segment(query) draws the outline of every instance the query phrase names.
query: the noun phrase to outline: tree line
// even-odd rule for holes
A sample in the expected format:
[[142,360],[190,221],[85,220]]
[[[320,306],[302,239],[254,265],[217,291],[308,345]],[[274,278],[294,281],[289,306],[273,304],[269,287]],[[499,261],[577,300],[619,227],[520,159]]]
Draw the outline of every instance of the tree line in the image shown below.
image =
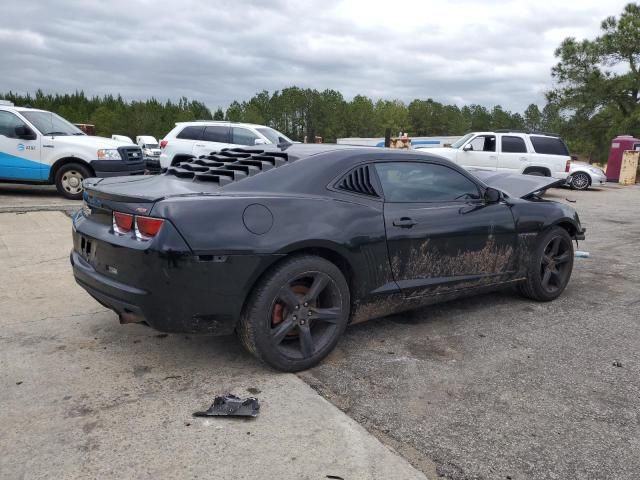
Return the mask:
[[33,95],[10,92],[0,96],[18,105],[51,110],[73,122],[95,124],[97,135],[109,136],[114,133],[130,136],[149,134],[161,139],[177,122],[200,119],[211,119],[264,124],[276,128],[295,140],[302,140],[308,131],[312,131],[326,142],[333,142],[342,137],[381,137],[388,127],[394,132],[406,132],[411,136],[459,136],[471,131],[506,129],[552,132],[563,135],[572,152],[602,162],[606,161],[610,140],[618,134],[640,135],[640,5],[630,2],[618,17],[608,17],[601,23],[601,34],[594,39],[566,38],[554,53],[559,62],[552,69],[553,88],[546,94],[546,103],[542,108],[532,103],[522,112],[511,112],[498,105],[489,108],[481,105],[460,106],[443,104],[430,98],[406,102],[386,99],[375,100],[361,94],[347,100],[338,90],[321,90],[293,86],[272,92],[262,91],[247,100],[232,102],[226,110],[218,108],[213,114],[204,103],[182,97],[176,103],[168,100],[164,103],[154,98],[144,101],[126,101],[120,96],[87,97],[81,90],[72,94],[46,94],[39,89]]

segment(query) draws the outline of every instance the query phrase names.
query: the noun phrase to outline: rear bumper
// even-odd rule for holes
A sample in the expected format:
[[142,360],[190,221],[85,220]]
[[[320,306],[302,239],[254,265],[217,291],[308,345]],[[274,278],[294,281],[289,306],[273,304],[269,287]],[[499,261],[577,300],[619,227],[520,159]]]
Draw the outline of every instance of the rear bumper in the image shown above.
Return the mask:
[[[117,313],[122,323],[145,322],[154,329],[164,332],[215,335],[233,334],[247,296],[259,275],[275,260],[281,256],[274,255],[231,255],[225,256],[195,255],[187,249],[154,250],[152,246],[141,248],[139,241],[137,248],[129,248],[122,243],[129,241],[120,236],[120,246],[101,239],[104,235],[89,235],[82,226],[82,215],[75,215],[73,236],[74,247],[69,256],[76,282],[101,304]],[[176,247],[175,241],[169,238],[179,234],[166,223],[161,232],[164,237],[162,243]],[[91,242],[90,253],[86,249],[87,242]]]
[[133,162],[129,162],[120,160],[95,160],[90,163],[96,174],[96,177],[104,178],[117,176],[138,175],[144,174],[145,168],[145,164],[143,160]]

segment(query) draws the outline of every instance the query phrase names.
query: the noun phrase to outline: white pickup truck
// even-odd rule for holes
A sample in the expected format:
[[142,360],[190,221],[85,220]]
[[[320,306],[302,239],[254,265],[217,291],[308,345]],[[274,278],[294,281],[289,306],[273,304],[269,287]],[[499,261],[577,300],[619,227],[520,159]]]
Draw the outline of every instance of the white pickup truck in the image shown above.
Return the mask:
[[498,130],[493,132],[475,132],[467,134],[448,147],[438,148],[416,147],[416,150],[424,150],[451,160],[466,168],[471,168],[484,170],[547,176],[559,179],[567,179],[570,169],[571,159],[567,146],[561,138],[555,135],[539,133],[529,133],[518,131]]
[[90,177],[105,177],[138,174],[144,173],[145,167],[142,152],[139,146],[120,142],[107,138],[86,135],[74,125],[54,113],[42,110],[14,106],[3,100],[0,104],[0,182],[12,182],[36,184],[54,184],[61,195],[71,199],[81,199],[83,192],[83,180]]

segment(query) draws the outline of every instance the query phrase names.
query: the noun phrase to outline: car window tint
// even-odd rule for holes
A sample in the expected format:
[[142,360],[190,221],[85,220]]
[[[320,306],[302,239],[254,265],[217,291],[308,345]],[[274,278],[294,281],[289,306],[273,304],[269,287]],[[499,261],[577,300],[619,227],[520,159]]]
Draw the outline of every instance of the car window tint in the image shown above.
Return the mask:
[[232,143],[240,145],[255,145],[255,140],[260,138],[258,135],[247,129],[243,128],[234,127],[232,130]]
[[536,153],[543,154],[557,155],[568,156],[569,154],[567,147],[562,139],[555,137],[531,136],[530,139]]
[[229,143],[229,128],[225,126],[207,126],[203,134],[202,140],[210,142],[225,143]]
[[180,139],[195,140],[200,140],[202,136],[204,130],[204,126],[186,126],[176,137]]
[[15,127],[26,126],[26,125],[23,121],[11,112],[4,111],[0,111],[0,135],[3,135],[8,138],[18,138],[15,132]]
[[503,136],[501,143],[503,153],[527,153],[527,149],[523,138],[519,137],[511,136]]
[[469,143],[472,147],[472,151],[496,152],[496,141],[494,135],[478,135]]
[[380,179],[386,202],[444,202],[459,201],[463,202],[470,199],[480,199],[478,188],[476,184],[460,173],[448,167],[440,165],[414,162],[375,163],[376,170]]

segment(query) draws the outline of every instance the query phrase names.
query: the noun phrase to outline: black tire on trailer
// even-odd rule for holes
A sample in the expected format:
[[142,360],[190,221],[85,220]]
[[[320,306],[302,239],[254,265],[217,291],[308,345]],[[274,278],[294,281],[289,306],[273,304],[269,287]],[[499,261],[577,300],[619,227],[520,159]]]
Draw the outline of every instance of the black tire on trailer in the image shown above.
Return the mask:
[[88,167],[78,163],[68,163],[59,168],[55,175],[54,181],[58,193],[66,198],[76,200],[82,199],[83,191],[82,181],[92,176],[92,175]]
[[333,350],[348,323],[350,311],[350,293],[346,279],[338,267],[324,258],[312,255],[295,255],[278,264],[261,280],[251,293],[238,325],[237,333],[244,347],[257,358],[275,369],[290,372],[303,370],[314,366]]
[[524,296],[540,302],[553,300],[562,294],[568,283],[572,272],[574,257],[572,240],[569,234],[564,228],[556,226],[542,233],[530,257],[527,274],[527,279],[519,285],[519,290]]

